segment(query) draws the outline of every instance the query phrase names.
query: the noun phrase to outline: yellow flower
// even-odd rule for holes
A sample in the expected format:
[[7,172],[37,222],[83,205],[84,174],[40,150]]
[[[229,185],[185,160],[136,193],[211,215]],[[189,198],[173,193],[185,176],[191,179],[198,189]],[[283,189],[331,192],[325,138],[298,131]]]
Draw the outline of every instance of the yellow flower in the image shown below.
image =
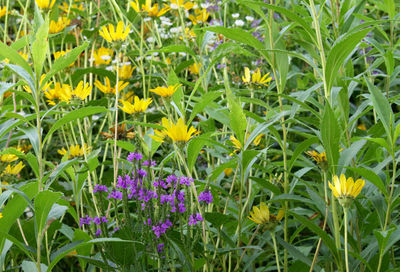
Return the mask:
[[125,101],[127,101],[131,103],[133,103],[134,96],[134,92],[133,91],[129,91],[126,93],[122,94],[122,98],[121,99]]
[[45,96],[48,100],[47,101],[50,105],[54,106],[57,103],[63,101],[69,103],[69,101],[72,97],[72,93],[71,86],[67,84],[61,84],[57,82],[54,87],[54,89],[50,89],[44,92]]
[[[2,184],[0,185],[3,185],[8,186],[9,184],[9,183],[4,181],[0,183]],[[4,188],[6,187],[0,186],[0,193],[2,190],[5,191],[8,189]]]
[[0,215],[0,219],[4,217],[3,216],[1,212]]
[[313,158],[318,164],[322,163],[326,163],[327,161],[327,159],[326,152],[319,153],[314,150],[310,151],[307,151],[306,154],[307,154]]
[[55,0],[35,0],[36,3],[39,8],[44,9],[51,9],[55,3],[57,1]]
[[164,139],[167,135],[172,141],[177,142],[187,142],[194,136],[200,133],[200,132],[196,130],[193,126],[188,129],[188,127],[184,122],[182,118],[179,118],[178,122],[175,124],[171,121],[170,121],[166,118],[162,118],[162,125],[165,129],[161,131],[155,130],[155,135],[150,135],[154,140],[160,142],[164,142]]
[[267,86],[269,85],[269,82],[273,79],[268,75],[271,73],[268,73],[263,76],[262,77],[260,68],[256,68],[258,69],[252,73],[254,74],[250,75],[250,71],[248,67],[245,67],[245,74],[242,78],[243,82],[247,84],[253,83],[254,84],[262,85]]
[[129,79],[132,75],[133,71],[137,68],[136,67],[129,65],[123,65],[119,71],[119,78],[121,79],[125,79],[125,80]]
[[365,125],[365,124],[362,123],[358,125],[357,128],[361,130],[366,131],[367,129]]
[[165,87],[158,87],[154,89],[152,89],[149,91],[157,94],[163,97],[169,97],[173,95],[180,86],[182,86],[182,84],[174,84],[176,85]]
[[7,11],[7,10],[6,6],[1,7],[0,5],[0,18],[6,15]]
[[20,172],[25,166],[22,162],[20,162],[16,165],[12,166],[9,164],[3,172],[2,175],[18,175]]
[[52,34],[61,32],[63,30],[69,25],[70,21],[71,20],[66,17],[59,17],[57,21],[51,20],[50,22],[49,29],[49,33]]
[[123,105],[123,107],[119,106],[120,109],[129,114],[133,114],[137,113],[144,112],[152,102],[152,100],[151,98],[144,100],[146,99],[139,99],[139,97],[135,96],[134,99],[134,104],[131,104],[131,103],[127,101],[121,100],[120,101]]
[[[43,91],[47,90],[51,85],[54,82],[50,81],[46,83],[41,89]],[[25,85],[24,87],[23,85],[24,90],[28,92],[28,93],[32,93],[32,91],[29,86]],[[41,77],[39,84],[41,86],[43,81],[46,76],[46,74],[43,74]]]
[[89,86],[89,83],[83,84],[83,81],[81,81],[77,84],[79,85],[72,91],[72,95],[79,98],[80,100],[84,100],[90,95],[92,88],[92,86]]
[[72,145],[70,146],[68,151],[64,148],[60,149],[57,151],[59,154],[65,156],[63,155],[68,154],[68,159],[70,159],[76,157],[80,157],[84,155],[84,153],[88,154],[89,153],[91,148],[89,147],[85,144],[81,147],[78,143],[77,145]]
[[197,9],[199,10],[195,10],[195,15],[189,15],[189,19],[192,21],[193,25],[197,25],[197,24],[206,22],[208,20],[209,14],[207,11],[207,9]]
[[230,176],[232,174],[233,170],[232,168],[226,168],[225,170],[224,168],[224,173],[226,176]]
[[102,47],[94,51],[93,52],[94,61],[95,65],[100,65],[104,64],[106,65],[110,63],[113,55],[113,51],[114,50]]
[[172,9],[176,9],[183,8],[188,11],[193,8],[194,4],[195,3],[189,2],[191,1],[184,2],[184,0],[170,0],[171,4],[167,6]]
[[[12,154],[5,154],[0,156],[0,161],[9,163],[14,161],[18,159],[18,157],[16,155]],[[15,148],[19,151],[23,152],[21,147],[19,147]]]
[[84,10],[84,8],[82,2],[79,6],[76,4],[72,4],[70,7],[68,3],[64,2],[63,1],[62,5],[59,5],[59,9],[63,10],[67,14],[69,9],[71,13],[71,9],[74,9],[82,11]]
[[196,74],[198,75],[200,71],[201,66],[200,62],[199,64],[194,63],[193,65],[189,66],[189,70],[192,74]]
[[133,1],[135,2],[130,2],[131,7],[138,13],[145,12],[149,13],[148,14],[148,16],[155,17],[159,17],[163,15],[170,9],[168,6],[164,7],[160,10],[159,11],[158,5],[157,3],[152,6],[151,5],[151,0],[146,0],[145,5],[142,4],[141,8],[140,10],[140,5],[138,0]]
[[[95,81],[94,85],[102,92],[106,94],[116,94],[116,89],[115,87],[111,87],[110,80],[107,76],[105,79],[105,85],[104,85],[98,80]],[[118,83],[118,91],[120,92],[129,84],[128,82],[120,81]]]
[[115,31],[114,25],[110,24],[107,26],[109,27],[103,26],[99,32],[100,36],[101,36],[110,43],[114,41],[124,41],[128,35],[131,27],[127,26],[124,31],[124,25],[122,21],[119,21]]
[[[333,176],[333,186],[330,181],[329,186],[333,193],[336,198],[341,199],[352,199],[356,198],[361,191],[363,187],[365,184],[365,180],[361,179],[357,179],[354,183],[353,177],[349,177],[347,180],[344,174],[341,174],[340,179],[337,175]],[[343,204],[347,204],[349,203],[345,203]],[[343,205],[342,201],[341,204]]]
[[[61,56],[65,56],[70,50],[65,50],[67,51],[58,51],[53,53],[55,59],[57,59],[61,57]],[[75,61],[68,66],[71,67],[74,65]]]
[[268,207],[263,201],[262,203],[261,201],[259,209],[257,206],[253,206],[253,211],[250,212],[250,216],[248,216],[248,218],[257,224],[264,225],[266,225],[272,228],[273,227],[282,220],[282,219],[284,215],[284,210],[282,209],[278,212],[277,216],[270,214],[270,212]]
[[[242,146],[239,140],[237,139],[232,135],[231,134],[230,139],[231,143],[235,146],[236,149],[229,155],[231,156],[242,148]],[[253,140],[253,144],[256,146],[258,146],[260,144],[261,140],[264,135],[265,134],[260,134]],[[247,140],[250,135],[248,132],[246,136],[245,142],[247,142]]]

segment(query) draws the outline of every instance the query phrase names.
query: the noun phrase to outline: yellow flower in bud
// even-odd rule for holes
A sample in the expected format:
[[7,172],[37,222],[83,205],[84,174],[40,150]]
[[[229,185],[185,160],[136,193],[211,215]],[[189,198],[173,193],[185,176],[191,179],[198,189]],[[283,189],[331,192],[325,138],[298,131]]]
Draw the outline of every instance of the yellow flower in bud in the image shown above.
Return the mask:
[[124,65],[120,68],[119,73],[119,78],[122,79],[129,80],[127,79],[131,78],[133,72],[136,68],[136,67],[129,65]]
[[69,101],[72,97],[72,93],[71,86],[67,84],[61,84],[57,82],[54,87],[54,89],[50,89],[44,92],[45,96],[48,100],[47,99],[48,104],[53,106],[62,101],[69,103]]
[[36,3],[39,8],[44,9],[51,9],[55,3],[57,1],[55,0],[35,0]]
[[120,109],[129,114],[132,114],[144,112],[152,102],[152,100],[151,98],[144,100],[146,99],[139,99],[139,97],[135,96],[134,99],[134,104],[131,104],[131,103],[127,101],[121,100],[120,101],[123,105],[123,107],[119,106]]
[[9,164],[3,172],[2,175],[18,175],[20,172],[25,166],[22,162],[20,162],[16,165],[12,166]]
[[151,0],[146,0],[145,5],[142,4],[141,8],[138,0],[133,1],[135,2],[130,2],[131,7],[138,13],[145,12],[147,12],[147,15],[151,17],[159,17],[165,14],[170,8],[167,6],[159,10],[158,4],[157,3],[152,6],[151,4]]
[[263,76],[262,77],[260,68],[257,68],[257,70],[253,72],[252,76],[248,67],[245,67],[245,74],[242,78],[243,82],[247,84],[253,83],[254,84],[268,86],[270,81],[273,79],[270,77],[269,76],[270,73],[268,73]]
[[59,17],[57,21],[51,20],[50,22],[49,29],[49,33],[52,34],[58,33],[62,31],[69,25],[70,21],[71,20],[66,17]]
[[[94,85],[102,92],[106,94],[116,94],[116,89],[115,87],[111,87],[110,80],[107,76],[105,79],[105,85],[104,85],[98,80],[95,81]],[[120,81],[118,83],[118,91],[120,92],[129,84],[128,82]]]
[[114,25],[110,24],[107,26],[109,27],[103,26],[99,32],[100,36],[101,36],[107,41],[111,43],[111,42],[116,41],[124,41],[127,37],[129,33],[131,27],[127,26],[124,31],[124,25],[122,21],[119,21],[115,31]]
[[207,21],[209,17],[209,12],[208,14],[207,9],[198,9],[196,10],[195,11],[195,15],[189,15],[189,19],[192,21],[193,25],[197,25],[197,24],[206,22]]
[[169,97],[173,95],[182,84],[174,84],[176,85],[165,87],[158,87],[154,89],[152,89],[149,91],[157,94],[163,97]]
[[281,221],[284,216],[284,211],[285,210],[281,209],[276,216],[270,213],[268,206],[263,202],[262,203],[261,201],[260,206],[261,207],[253,206],[253,211],[250,212],[250,216],[248,216],[248,218],[257,224],[262,225],[266,225],[272,227],[273,227],[278,223]]
[[92,149],[85,144],[81,147],[78,143],[77,145],[72,145],[70,146],[68,151],[64,148],[60,149],[57,151],[59,154],[65,156],[63,155],[68,154],[68,159],[70,159],[76,157],[80,157],[84,156],[85,152],[87,155],[90,151]]
[[194,136],[200,133],[200,132],[196,130],[193,126],[188,129],[188,127],[184,122],[182,118],[179,118],[178,122],[175,124],[171,121],[170,121],[166,118],[162,118],[162,126],[165,128],[161,131],[157,130],[155,130],[155,135],[150,135],[154,140],[160,142],[164,142],[164,138],[167,136],[174,142],[187,142]]
[[341,199],[351,198],[352,199],[356,198],[361,191],[363,187],[365,184],[365,180],[361,179],[357,179],[354,183],[353,177],[349,177],[347,180],[344,174],[341,174],[340,179],[337,175],[333,176],[333,185],[329,181],[329,186],[333,193],[336,198]]
[[201,65],[200,63],[196,64],[195,62],[193,65],[189,66],[189,71],[193,74],[194,74],[198,75],[200,71]]
[[79,98],[80,100],[84,100],[90,95],[92,88],[92,86],[89,86],[89,83],[87,83],[84,85],[83,81],[81,81],[77,84],[79,85],[72,91],[72,95]]
[[102,47],[94,51],[93,52],[93,56],[95,65],[101,65],[105,64],[106,65],[110,63],[113,55],[113,51],[114,50]]

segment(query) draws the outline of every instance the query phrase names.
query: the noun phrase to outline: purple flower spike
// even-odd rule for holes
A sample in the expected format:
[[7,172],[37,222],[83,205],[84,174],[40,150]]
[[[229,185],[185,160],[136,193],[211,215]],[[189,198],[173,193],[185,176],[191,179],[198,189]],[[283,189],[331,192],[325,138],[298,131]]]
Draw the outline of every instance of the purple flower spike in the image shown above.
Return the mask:
[[113,198],[114,199],[122,200],[123,195],[122,192],[118,191],[113,191],[108,195],[107,199]]
[[160,253],[161,253],[164,247],[164,243],[161,243],[157,245],[157,252]]
[[96,234],[95,232],[95,236],[100,236],[102,232],[101,229],[97,229]]
[[83,218],[80,218],[80,226],[85,225],[90,225],[93,219],[94,218],[92,218],[87,215]]
[[208,204],[213,202],[213,197],[210,191],[207,190],[199,194],[199,198],[198,196],[199,202],[204,202]]
[[143,166],[149,166],[150,163],[150,166],[156,166],[157,165],[155,161],[151,161],[147,160],[143,162],[142,165]]
[[108,190],[106,185],[102,185],[96,184],[94,189],[93,190],[94,193],[99,192],[107,192]]
[[136,153],[130,152],[127,158],[128,161],[133,162],[133,160],[135,160],[140,161],[143,157],[143,155],[139,153]]

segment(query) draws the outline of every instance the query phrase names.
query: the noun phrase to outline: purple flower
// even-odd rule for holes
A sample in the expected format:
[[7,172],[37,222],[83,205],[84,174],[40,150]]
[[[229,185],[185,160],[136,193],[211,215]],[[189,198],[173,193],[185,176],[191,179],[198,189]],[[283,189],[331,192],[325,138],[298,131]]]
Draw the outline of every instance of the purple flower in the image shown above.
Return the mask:
[[80,218],[80,226],[85,225],[90,225],[93,219],[94,218],[92,218],[87,215],[83,218]]
[[255,28],[259,26],[261,22],[261,19],[255,19],[257,20],[253,20],[253,22],[251,24],[251,28]]
[[122,200],[122,196],[123,196],[122,192],[118,191],[114,191],[116,190],[112,191],[108,196],[107,199],[113,198],[114,199]]
[[186,210],[184,203],[180,202],[182,203],[178,203],[179,212],[182,213],[184,213]]
[[99,236],[102,232],[101,229],[97,229],[96,234],[95,232],[95,236]]
[[196,213],[198,214],[194,214],[190,215],[188,225],[194,225],[201,221],[203,221],[203,219],[200,213]]
[[102,216],[104,217],[101,217],[101,220],[103,223],[107,223],[108,222],[108,218],[107,220],[106,216]]
[[190,186],[191,184],[192,181],[193,183],[193,179],[189,177],[181,177],[180,179],[180,183],[181,185],[185,185]]
[[98,225],[102,224],[101,223],[101,218],[100,218],[96,216],[93,220],[94,223]]
[[160,253],[161,253],[164,247],[164,243],[161,243],[157,245],[157,252]]
[[142,169],[138,169],[137,172],[137,174],[141,177],[147,176],[147,172],[146,171]]
[[140,161],[143,157],[143,155],[139,153],[136,153],[130,152],[127,158],[128,161],[133,162],[133,160],[135,160]]
[[168,185],[172,185],[173,183],[175,186],[178,180],[178,177],[177,177],[174,175],[170,175],[165,179],[167,180],[165,180]]
[[210,191],[208,190],[205,191],[200,193],[198,198],[199,200],[199,202],[204,202],[208,204],[212,202],[213,202],[213,197]]
[[102,185],[96,184],[94,189],[93,191],[94,193],[99,192],[107,192],[108,190],[106,185]]
[[155,161],[151,161],[147,160],[143,162],[142,165],[143,166],[149,166],[150,163],[150,166],[156,166],[157,165]]

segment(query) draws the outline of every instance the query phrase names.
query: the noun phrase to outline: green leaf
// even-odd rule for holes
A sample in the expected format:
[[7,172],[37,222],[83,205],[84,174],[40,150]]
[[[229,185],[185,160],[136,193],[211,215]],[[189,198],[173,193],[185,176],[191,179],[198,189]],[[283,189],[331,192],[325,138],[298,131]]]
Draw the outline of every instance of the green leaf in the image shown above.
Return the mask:
[[35,36],[35,40],[33,42],[31,47],[32,49],[32,53],[33,63],[35,74],[37,79],[40,79],[43,67],[44,62],[45,60],[49,45],[48,40],[49,24],[49,20],[47,16],[46,19],[43,23],[39,28]]
[[206,212],[204,215],[206,220],[214,225],[214,227],[218,228],[225,224],[229,222],[233,222],[237,221],[235,218],[230,215],[214,212]]
[[[21,267],[24,272],[34,272],[38,271],[37,267],[35,262],[27,261],[25,259],[22,263]],[[47,271],[47,266],[44,264],[40,264],[41,271]]]
[[9,59],[11,63],[14,63],[20,67],[29,75],[32,80],[33,77],[33,73],[31,68],[26,60],[20,55],[19,55],[17,51],[11,47],[8,46],[1,42],[0,43],[0,56],[4,57]]
[[4,95],[3,94],[9,90],[17,87],[18,86],[24,85],[26,84],[22,81],[19,81],[16,83],[0,82],[0,97]]
[[298,145],[293,153],[293,154],[290,161],[289,162],[288,167],[289,171],[293,166],[299,156],[307,149],[313,144],[315,144],[319,142],[319,141],[318,137],[315,136],[305,140],[299,144]]
[[250,177],[248,178],[257,182],[257,184],[258,184],[263,187],[277,195],[280,195],[282,193],[280,189],[275,185],[271,183],[266,179],[261,178],[257,177]]
[[210,132],[205,134],[198,137],[196,137],[190,140],[187,147],[187,153],[186,151],[187,157],[187,161],[189,170],[192,171],[193,168],[196,162],[201,150],[208,142],[207,138],[211,136],[212,132]]
[[249,32],[241,29],[235,28],[227,28],[219,26],[214,26],[216,27],[206,27],[205,30],[218,33],[223,35],[228,38],[232,40],[238,41],[253,47],[257,49],[264,49],[264,45]]
[[11,64],[7,64],[5,65],[17,74],[26,81],[26,82],[29,86],[35,95],[36,92],[36,89],[34,79],[29,73],[20,66]]
[[[298,260],[310,266],[311,266],[312,262],[312,260],[311,260],[301,252],[294,246],[286,242],[278,236],[276,236],[277,241],[286,249],[287,249],[291,256],[293,256],[295,260]],[[316,270],[320,271],[321,269],[316,263],[315,266]]]
[[200,99],[194,106],[189,119],[188,123],[192,123],[191,122],[196,116],[199,113],[207,106],[213,101],[222,95],[222,92],[220,91],[217,91],[213,92],[209,92],[200,97]]
[[363,167],[364,168],[359,167],[357,168],[349,167],[347,168],[358,174],[363,178],[361,179],[365,179],[367,180],[377,187],[385,196],[389,196],[387,194],[387,191],[384,183],[378,175],[373,171],[367,168]]
[[392,234],[396,229],[396,227],[394,226],[389,229],[384,231],[375,229],[373,232],[378,242],[380,255],[385,255],[385,254],[389,248],[386,246],[390,239]]
[[[76,158],[74,159],[65,161],[61,163],[54,169],[49,177],[50,181],[51,184],[60,174],[73,165],[78,164],[78,160]],[[43,181],[46,182],[46,181],[47,180]]]
[[332,172],[335,174],[339,158],[339,151],[340,147],[339,144],[341,135],[340,131],[341,131],[337,120],[335,115],[330,106],[328,102],[326,102],[324,113],[321,122],[320,128],[321,132],[321,136],[322,142],[326,152],[329,165],[333,170]]
[[[389,102],[379,89],[375,86],[366,78],[364,78],[365,81],[371,94],[371,98],[373,106],[377,113],[377,114],[383,125],[387,134],[387,136],[392,147],[394,132],[393,133],[394,125],[394,116],[390,106]],[[394,152],[390,149],[388,149],[389,152]]]
[[57,130],[64,125],[72,121],[95,114],[102,113],[107,111],[107,109],[103,107],[94,106],[92,107],[88,107],[80,108],[71,112],[68,113],[60,119],[55,123],[54,124],[46,135],[43,141],[44,144],[48,138]]
[[41,236],[42,238],[42,231],[46,225],[47,221],[48,215],[54,203],[60,198],[62,194],[61,192],[43,191],[42,190],[35,198],[34,204],[35,208],[35,216],[36,230],[40,238]]
[[230,124],[231,128],[235,134],[237,139],[238,139],[241,144],[242,148],[244,145],[244,137],[245,131],[247,127],[247,120],[244,113],[239,101],[238,100],[233,94],[230,90],[227,90],[227,95],[229,106],[228,104],[229,108],[230,112],[229,111]]
[[327,89],[329,93],[334,81],[339,74],[339,69],[344,63],[346,59],[350,57],[350,56],[354,51],[356,47],[365,36],[369,32],[371,31],[371,27],[366,29],[363,29],[359,31],[347,33],[339,37],[335,42],[328,54],[326,62],[326,70],[325,77],[327,84]]
[[54,76],[54,75],[67,67],[75,61],[76,61],[80,54],[88,47],[89,43],[89,42],[85,41],[81,46],[75,48],[69,52],[67,54],[56,59],[52,66],[50,70],[46,75],[46,76],[43,81],[42,80],[41,87],[42,87],[47,83],[50,78]]
[[301,223],[304,225],[320,237],[324,243],[329,249],[336,261],[338,260],[338,253],[335,244],[334,240],[324,231],[317,225],[308,219],[294,212],[288,212],[292,215]]
[[36,129],[36,128],[31,127],[27,128],[24,128],[20,127],[19,129],[24,132],[24,133],[29,139],[32,146],[34,150],[36,155],[40,154],[39,153],[39,140],[38,133]]

